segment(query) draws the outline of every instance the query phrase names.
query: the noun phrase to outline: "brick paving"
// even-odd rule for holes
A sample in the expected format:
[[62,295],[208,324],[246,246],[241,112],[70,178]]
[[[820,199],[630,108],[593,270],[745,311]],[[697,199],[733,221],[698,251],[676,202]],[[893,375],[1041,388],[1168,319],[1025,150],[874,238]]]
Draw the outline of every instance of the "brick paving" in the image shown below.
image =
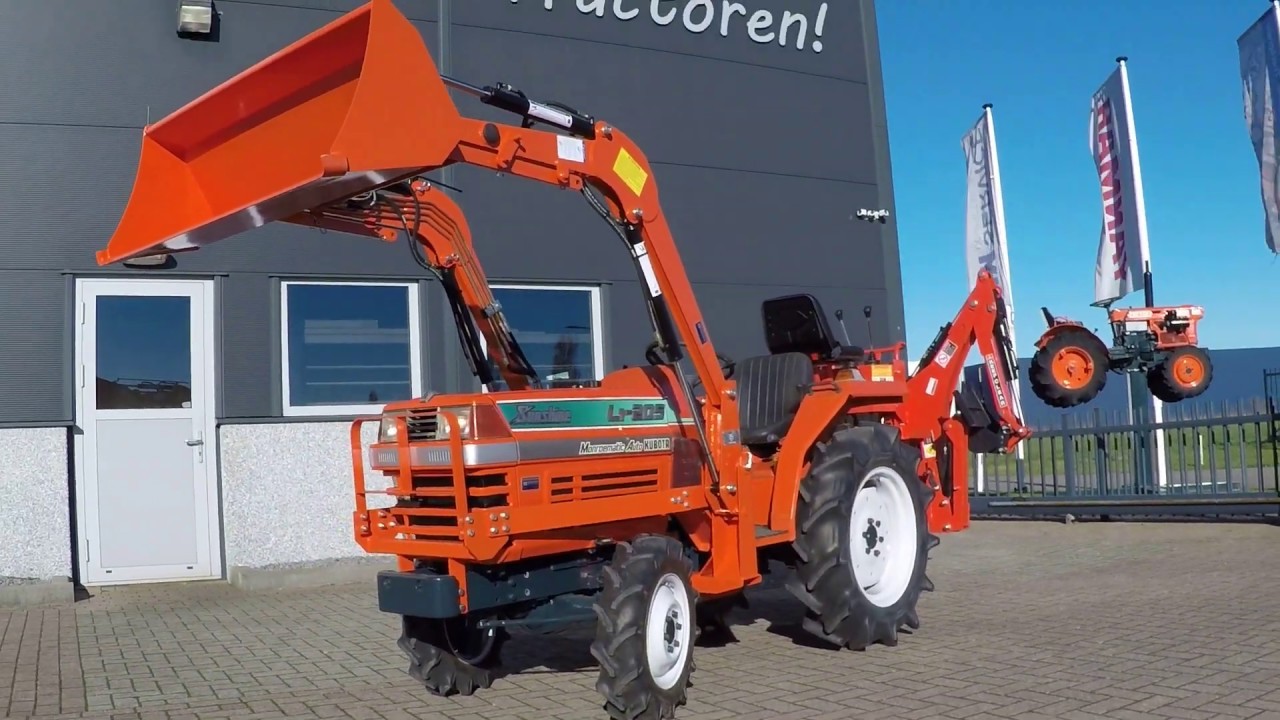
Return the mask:
[[[894,648],[879,647],[860,653],[813,647],[794,628],[799,607],[780,589],[753,591],[753,608],[737,613],[737,643],[697,649],[698,671],[682,720],[886,717],[907,720],[931,718],[1108,718],[1114,720],[1280,717],[1280,552],[1280,526],[1193,523],[1077,524],[982,522],[965,534],[946,537],[931,561],[938,590],[922,600],[923,627]],[[587,650],[590,629],[573,629],[547,636],[515,636],[503,655],[512,673],[472,698],[437,699],[414,687],[395,644],[395,620],[376,611],[372,588],[363,585],[249,595],[219,583],[105,589],[73,607],[0,612],[0,710],[9,717],[126,719],[339,718],[362,720],[535,720],[603,717],[593,686],[597,668]]]

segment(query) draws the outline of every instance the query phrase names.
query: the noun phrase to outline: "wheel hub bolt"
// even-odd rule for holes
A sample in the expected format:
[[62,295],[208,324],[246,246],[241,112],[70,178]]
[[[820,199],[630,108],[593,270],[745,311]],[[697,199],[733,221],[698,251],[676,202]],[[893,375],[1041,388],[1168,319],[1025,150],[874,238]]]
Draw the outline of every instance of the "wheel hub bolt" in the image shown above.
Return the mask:
[[672,652],[682,644],[677,638],[677,634],[684,626],[679,622],[677,611],[673,609],[668,611],[664,624],[664,644],[668,652]]

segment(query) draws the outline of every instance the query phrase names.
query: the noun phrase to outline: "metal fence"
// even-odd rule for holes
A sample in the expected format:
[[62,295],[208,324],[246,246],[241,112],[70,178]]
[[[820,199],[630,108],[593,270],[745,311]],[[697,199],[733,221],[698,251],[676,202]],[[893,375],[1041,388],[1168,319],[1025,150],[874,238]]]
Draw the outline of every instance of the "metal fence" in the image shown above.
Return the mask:
[[1190,401],[1166,406],[1159,422],[1127,412],[1108,413],[1099,410],[1062,418],[1060,426],[1035,428],[1033,436],[1023,443],[1024,455],[972,455],[969,485],[974,516],[1029,515],[1210,515],[1273,514],[1280,510],[1280,446],[1276,443],[1280,421],[1280,372],[1264,376],[1267,396],[1234,403],[1207,404]]

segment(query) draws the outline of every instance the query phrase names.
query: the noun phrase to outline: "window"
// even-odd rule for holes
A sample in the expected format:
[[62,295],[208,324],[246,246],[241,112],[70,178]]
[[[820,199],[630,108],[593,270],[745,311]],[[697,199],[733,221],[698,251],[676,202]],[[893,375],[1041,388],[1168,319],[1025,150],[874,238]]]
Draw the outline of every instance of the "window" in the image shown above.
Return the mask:
[[542,378],[572,380],[599,379],[603,377],[603,349],[599,289],[594,287],[530,285],[494,285],[491,290],[499,303],[516,338],[528,359]]
[[95,406],[97,410],[126,410],[191,408],[192,383],[191,298],[182,296],[98,294],[96,298],[96,356],[94,363],[96,374]]
[[282,365],[283,414],[288,415],[349,415],[380,412],[385,403],[420,396],[422,389],[418,287],[408,283],[314,282],[285,281],[281,283]]

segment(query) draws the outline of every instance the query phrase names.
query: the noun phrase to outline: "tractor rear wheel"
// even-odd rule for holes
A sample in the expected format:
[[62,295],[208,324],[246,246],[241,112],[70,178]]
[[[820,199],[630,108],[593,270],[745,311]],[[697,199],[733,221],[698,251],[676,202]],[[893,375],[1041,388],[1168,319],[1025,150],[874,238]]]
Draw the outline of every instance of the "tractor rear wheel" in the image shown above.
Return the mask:
[[492,668],[497,665],[501,648],[509,636],[503,628],[481,628],[476,626],[474,618],[465,617],[443,620],[402,616],[402,634],[397,645],[411,658],[407,674],[423,684],[428,691],[437,696],[472,695],[476,690],[490,687],[492,680]]
[[919,450],[901,441],[897,430],[883,424],[837,430],[830,441],[817,445],[808,474],[801,482],[796,515],[796,572],[788,587],[806,606],[804,630],[837,646],[861,650],[873,644],[897,645],[898,630],[904,625],[914,630],[920,626],[916,605],[921,592],[934,589],[926,574],[928,553],[939,541],[927,528],[926,509],[934,491],[918,477]]
[[664,720],[674,717],[675,709],[686,704],[690,675],[694,671],[693,648],[698,637],[697,614],[698,595],[692,585],[693,566],[679,541],[663,535],[640,535],[632,543],[618,542],[612,560],[604,569],[603,587],[594,607],[598,618],[596,637],[590,650],[601,666],[596,689],[605,698],[604,708],[613,720]]
[[1163,402],[1174,403],[1198,396],[1206,390],[1212,381],[1213,373],[1212,362],[1206,350],[1195,346],[1184,346],[1171,351],[1162,362],[1148,370],[1148,386],[1152,394]]
[[1109,355],[1106,348],[1094,334],[1082,327],[1071,327],[1057,332],[1033,355],[1029,374],[1033,391],[1044,403],[1057,408],[1069,408],[1091,401],[1104,389],[1109,368]]

